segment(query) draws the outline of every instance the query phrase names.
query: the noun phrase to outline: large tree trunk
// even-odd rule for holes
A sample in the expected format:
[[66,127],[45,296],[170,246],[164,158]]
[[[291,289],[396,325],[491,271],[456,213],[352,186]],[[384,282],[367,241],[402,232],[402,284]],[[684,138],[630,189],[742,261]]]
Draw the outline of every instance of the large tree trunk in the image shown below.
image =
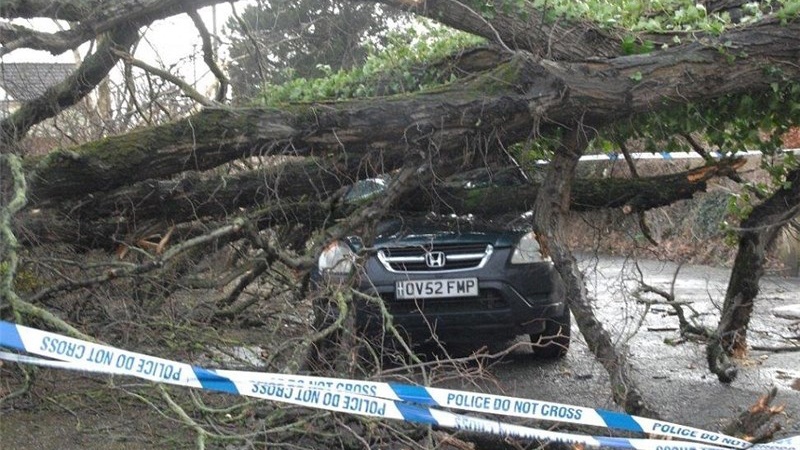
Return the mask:
[[543,245],[551,255],[565,285],[568,305],[591,351],[609,374],[614,401],[632,414],[656,417],[656,413],[647,406],[641,393],[632,377],[624,348],[617,348],[612,338],[595,315],[580,269],[566,242],[564,234],[570,202],[573,179],[578,161],[590,138],[586,129],[576,124],[574,129],[568,131],[562,139],[562,144],[553,157],[544,182],[535,201],[534,214],[535,228],[539,234]]
[[768,248],[773,243],[781,228],[800,213],[800,169],[793,169],[787,178],[787,185],[755,207],[749,215],[741,224],[738,248],[726,294],[721,316],[714,338],[708,343],[707,352],[709,368],[723,382],[732,382],[738,372],[728,356],[743,356],[747,351],[746,335],[755,299],[758,294],[760,279],[764,272],[765,255]]
[[[569,206],[573,211],[585,211],[609,208],[622,208],[626,214],[643,211],[669,205],[680,200],[692,198],[695,193],[705,191],[707,180],[720,175],[727,174],[744,164],[742,159],[720,161],[719,163],[676,173],[642,178],[600,178],[574,179]],[[533,209],[535,200],[544,183],[534,182],[522,184],[501,181],[488,187],[467,188],[445,184],[421,189],[420,195],[411,196],[398,206],[405,211],[434,211],[443,213],[468,214],[486,217],[527,212]],[[496,180],[490,177],[484,182],[490,184]]]
[[[344,218],[350,208],[331,209],[329,199],[343,187],[351,184],[358,178],[370,175],[367,168],[376,166],[364,161],[342,160],[337,161],[301,158],[233,175],[224,174],[205,178],[195,174],[174,180],[148,180],[105,194],[99,193],[77,201],[61,202],[57,208],[49,208],[23,214],[18,222],[17,232],[28,245],[38,245],[49,242],[68,242],[85,247],[114,247],[136,233],[138,228],[159,228],[163,231],[173,225],[198,219],[221,220],[249,208],[262,227],[285,224],[289,221],[306,224],[310,228],[322,225],[325,220]],[[737,161],[723,161],[718,164],[672,174],[636,179],[577,179],[569,208],[579,211],[621,207],[628,214],[668,205],[706,190],[706,180],[737,165]],[[413,214],[430,212],[468,214],[486,218],[521,214],[532,209],[540,187],[539,183],[495,186],[469,189],[446,182],[417,188],[397,205],[397,209]]]
[[[207,109],[182,121],[110,138],[51,155],[44,160],[28,163],[32,171],[29,181],[32,206],[44,202],[74,198],[152,178],[166,177],[188,170],[204,170],[251,155],[290,154],[340,155],[358,159],[368,151],[381,151],[390,160],[397,160],[423,149],[431,160],[456,159],[469,152],[480,153],[488,145],[516,143],[555,128],[553,124],[570,122],[576,110],[582,112],[585,124],[596,127],[635,114],[653,111],[654,106],[667,107],[674,102],[698,101],[730,94],[770,89],[773,82],[800,78],[800,66],[788,62],[800,59],[800,21],[781,24],[777,19],[768,19],[702,43],[693,43],[649,54],[586,62],[564,63],[535,59],[520,53],[494,70],[458,81],[433,92],[387,98],[291,106],[279,111],[271,108],[238,109]],[[717,48],[731,47],[751,57],[732,60]],[[763,66],[772,66],[782,79],[765,76]]]

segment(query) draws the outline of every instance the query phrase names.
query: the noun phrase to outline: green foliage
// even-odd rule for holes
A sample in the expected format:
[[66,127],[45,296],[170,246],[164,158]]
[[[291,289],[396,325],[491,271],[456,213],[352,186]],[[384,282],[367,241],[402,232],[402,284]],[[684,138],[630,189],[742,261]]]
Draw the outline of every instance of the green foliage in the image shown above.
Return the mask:
[[749,149],[759,149],[771,155],[782,146],[781,137],[788,129],[800,123],[800,84],[782,79],[781,74],[767,71],[764,76],[774,79],[770,90],[739,95],[730,95],[698,103],[680,104],[656,114],[642,115],[623,123],[615,124],[607,133],[618,138],[633,138],[643,140],[646,150],[657,151],[691,150],[682,136],[693,133],[702,135],[708,146],[724,153],[732,153]]
[[570,20],[585,19],[609,26],[620,27],[633,31],[698,31],[719,32],[731,19],[725,15],[709,14],[704,6],[691,0],[655,0],[651,1],[633,0],[624,0],[611,2],[604,0],[585,0],[581,1],[563,0],[535,0],[534,3],[537,7],[549,9],[554,17],[565,18]]
[[[728,12],[709,12],[702,3],[694,0],[532,0],[528,2],[521,0],[496,0],[492,2],[482,2],[474,0],[467,4],[489,21],[499,13],[514,14],[523,19],[526,14],[526,3],[544,12],[545,20],[550,22],[587,20],[602,25],[627,30],[632,33],[641,32],[657,33],[662,32],[690,34],[697,32],[719,34],[734,23]],[[760,20],[765,14],[774,12],[783,20],[790,20],[800,15],[800,0],[769,0],[761,2],[754,2],[743,4],[735,21],[740,24]],[[624,54],[633,54],[646,53],[653,50],[653,42],[638,43],[633,34],[628,34],[623,39],[621,44]],[[677,44],[681,41],[680,35],[676,34],[673,38]]]
[[651,41],[646,41],[640,44],[635,36],[631,34],[629,34],[623,37],[622,43],[622,47],[623,53],[627,55],[638,54],[643,54],[648,53],[654,50],[654,43]]
[[352,98],[359,98],[410,92],[432,87],[452,80],[442,78],[442,68],[432,68],[429,63],[442,60],[456,51],[479,44],[482,40],[472,35],[433,26],[423,33],[410,29],[403,33],[391,33],[385,47],[369,46],[365,64],[351,69],[332,70],[329,66],[322,65],[318,67],[326,76],[312,79],[296,77],[283,84],[265,86],[260,100],[266,105],[274,105],[287,102],[333,100]]
[[[547,15],[553,20],[557,18],[572,20],[584,19],[614,27],[619,27],[632,31],[663,32],[674,32],[678,31],[689,32],[703,31],[715,34],[721,33],[732,21],[728,13],[709,13],[703,4],[694,0],[618,0],[613,2],[605,0],[533,0],[534,7],[549,11]],[[744,4],[741,17],[736,18],[740,24],[758,20],[766,13],[777,11],[782,17],[791,18],[796,17],[800,8],[797,0],[778,0]]]
[[798,18],[800,15],[800,0],[784,0],[781,7],[776,13],[776,16],[784,22],[790,20]]
[[[747,191],[740,193],[731,195],[728,200],[727,211],[730,217],[740,222],[748,217],[753,210],[754,200],[753,195]],[[725,236],[724,240],[725,244],[731,247],[735,247],[738,243],[738,233],[736,227],[729,220],[723,220],[720,227]]]
[[[769,196],[774,190],[787,186],[787,173],[798,166],[798,161],[794,154],[785,154],[777,152],[784,146],[781,138],[789,129],[800,125],[800,84],[784,78],[780,72],[768,68],[763,75],[773,80],[768,90],[740,95],[730,95],[706,101],[700,104],[693,103],[681,104],[655,114],[643,115],[603,130],[600,137],[593,144],[595,150],[610,152],[614,141],[634,139],[642,143],[647,151],[690,151],[691,147],[683,136],[690,135],[697,136],[705,148],[731,156],[746,150],[759,150],[764,153],[760,166],[770,175],[769,183],[746,183],[743,192],[731,195],[727,203],[727,212],[730,219],[738,222],[748,217],[759,198]],[[726,242],[734,246],[738,241],[738,231],[727,221],[723,221],[720,226],[726,234]]]
[[531,169],[538,165],[540,161],[546,161],[551,160],[555,150],[560,143],[563,133],[562,129],[557,129],[555,133],[533,139],[528,141],[515,144],[509,147],[508,151],[523,168]]

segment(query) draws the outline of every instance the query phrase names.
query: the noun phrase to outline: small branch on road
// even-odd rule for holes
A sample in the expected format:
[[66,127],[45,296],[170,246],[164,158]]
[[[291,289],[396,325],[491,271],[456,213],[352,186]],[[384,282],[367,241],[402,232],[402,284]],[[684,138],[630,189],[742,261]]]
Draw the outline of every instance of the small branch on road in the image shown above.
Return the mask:
[[[637,300],[637,302],[650,306],[654,304],[659,304],[668,305],[672,307],[679,321],[680,336],[684,337],[688,334],[698,335],[704,338],[710,338],[713,333],[711,330],[687,319],[682,306],[688,307],[692,313],[692,317],[696,317],[700,314],[691,307],[691,302],[677,301],[675,297],[675,286],[678,275],[683,264],[679,264],[674,273],[670,286],[670,291],[668,292],[645,283],[643,273],[637,262],[636,269],[639,274],[639,280],[640,286],[633,295]],[[640,295],[644,293],[650,293],[655,294],[665,299],[665,301],[658,301],[643,299]]]
[[236,236],[240,233],[245,223],[244,218],[236,218],[230,223],[207,233],[187,240],[166,249],[163,253],[156,255],[147,255],[150,259],[140,264],[119,262],[112,268],[94,276],[80,280],[71,280],[50,286],[26,299],[30,304],[40,304],[55,296],[119,279],[147,273],[164,267],[170,260],[194,247],[207,244],[232,235]]

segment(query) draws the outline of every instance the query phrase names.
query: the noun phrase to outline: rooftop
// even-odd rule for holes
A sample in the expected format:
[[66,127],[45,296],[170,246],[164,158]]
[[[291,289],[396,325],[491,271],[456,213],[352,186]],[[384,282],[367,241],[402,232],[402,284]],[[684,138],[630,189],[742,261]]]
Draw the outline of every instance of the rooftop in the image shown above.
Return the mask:
[[0,62],[0,92],[4,91],[10,100],[27,101],[37,98],[50,87],[62,81],[75,70],[75,64],[53,63],[12,63]]

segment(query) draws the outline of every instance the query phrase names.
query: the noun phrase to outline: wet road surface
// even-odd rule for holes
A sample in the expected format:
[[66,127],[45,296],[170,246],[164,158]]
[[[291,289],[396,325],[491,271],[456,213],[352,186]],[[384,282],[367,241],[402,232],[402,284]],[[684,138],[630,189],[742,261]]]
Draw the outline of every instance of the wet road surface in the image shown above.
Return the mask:
[[[581,266],[587,269],[587,284],[599,317],[614,336],[628,344],[635,378],[648,404],[662,415],[663,419],[701,428],[719,430],[721,422],[737,415],[773,386],[779,388],[776,404],[786,404],[784,427],[776,437],[800,435],[800,390],[800,352],[751,351],[746,360],[740,362],[739,376],[731,385],[722,384],[706,369],[704,343],[680,340],[677,318],[666,305],[650,305],[649,310],[635,299],[634,294],[641,273],[647,284],[669,292],[677,264],[649,261],[639,262],[639,270],[633,260],[604,258],[600,260],[584,259]],[[597,408],[618,409],[611,399],[608,377],[601,365],[593,358],[574,323],[571,348],[567,357],[560,361],[542,362],[532,360],[524,349],[502,360],[490,369],[496,380],[495,389],[499,388],[512,395]],[[797,346],[800,333],[800,278],[763,277],[748,337],[750,346],[777,347]],[[700,266],[682,266],[674,286],[675,298],[681,302],[688,302],[694,312],[685,307],[687,316],[697,314],[695,320],[715,329],[730,270]],[[664,300],[648,294],[645,299]]]

